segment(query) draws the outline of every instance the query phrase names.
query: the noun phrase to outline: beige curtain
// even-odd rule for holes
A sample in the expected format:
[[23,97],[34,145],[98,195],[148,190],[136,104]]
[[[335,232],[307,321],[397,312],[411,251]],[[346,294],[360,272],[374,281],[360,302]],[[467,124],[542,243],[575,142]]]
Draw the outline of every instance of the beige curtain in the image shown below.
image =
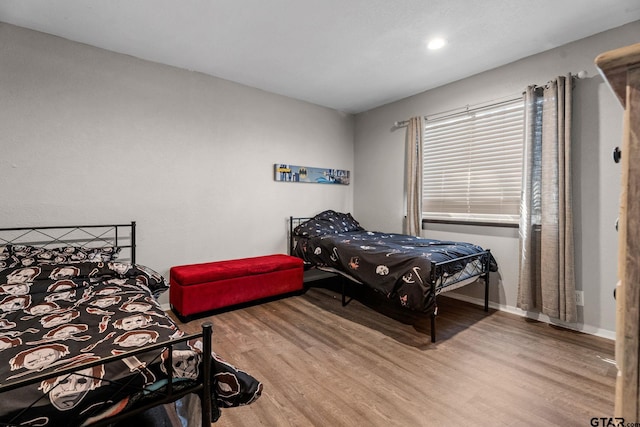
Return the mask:
[[424,125],[422,117],[412,117],[408,122],[406,134],[406,165],[405,169],[406,179],[406,191],[407,207],[406,220],[404,226],[404,233],[409,235],[420,236],[421,232],[422,206],[422,188],[423,148]]
[[577,321],[575,295],[573,228],[571,175],[571,125],[572,81],[569,75],[552,80],[544,88],[530,87],[525,94],[526,112],[522,194],[520,228],[520,268],[517,306],[524,310],[539,310],[548,316],[568,322]]

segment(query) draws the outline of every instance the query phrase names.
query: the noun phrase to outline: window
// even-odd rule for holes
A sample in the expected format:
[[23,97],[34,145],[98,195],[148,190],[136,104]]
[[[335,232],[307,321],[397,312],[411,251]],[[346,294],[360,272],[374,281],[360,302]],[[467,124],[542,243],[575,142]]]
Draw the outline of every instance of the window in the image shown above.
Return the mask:
[[518,223],[521,191],[524,112],[524,101],[520,98],[439,118],[428,118],[425,127],[423,154],[423,218],[428,219],[479,222]]

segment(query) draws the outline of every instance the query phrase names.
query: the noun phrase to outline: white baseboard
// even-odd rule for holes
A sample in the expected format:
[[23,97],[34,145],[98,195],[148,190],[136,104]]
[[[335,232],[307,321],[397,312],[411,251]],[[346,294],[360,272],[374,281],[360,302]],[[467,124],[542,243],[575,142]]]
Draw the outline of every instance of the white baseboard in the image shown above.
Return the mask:
[[[527,312],[518,308],[511,306],[489,302],[490,308],[528,318],[549,324],[600,337],[612,340],[615,340],[615,331],[612,331],[578,323],[570,323],[561,321],[557,319],[553,319],[548,316],[541,313],[535,313]],[[455,293],[446,293],[446,296],[484,307],[484,300]]]

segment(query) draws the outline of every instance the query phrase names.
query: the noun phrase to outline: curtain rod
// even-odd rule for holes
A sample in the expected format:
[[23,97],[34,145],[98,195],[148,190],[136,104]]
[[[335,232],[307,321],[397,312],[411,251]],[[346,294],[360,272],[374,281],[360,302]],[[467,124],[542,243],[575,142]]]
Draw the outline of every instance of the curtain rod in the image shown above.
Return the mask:
[[[474,111],[474,112],[485,108],[492,107],[511,102],[521,98],[521,95],[516,96],[514,95],[506,99],[500,98],[482,103],[472,105],[470,104],[441,112],[423,116],[424,120],[428,121],[429,119],[433,120],[434,117],[441,119]],[[403,120],[394,122],[394,127],[400,127],[408,125],[409,120]],[[502,99],[502,101],[498,101],[498,99]]]
[[[521,98],[521,94],[517,96],[513,95],[508,97],[499,98],[482,103],[472,105],[468,104],[464,106],[441,112],[423,116],[424,120],[432,119],[437,116],[438,119],[445,118],[472,111],[479,110],[483,108],[496,106],[505,103],[511,102]],[[577,79],[581,79],[586,78],[588,74],[586,70],[582,70],[576,74],[570,73],[572,78]],[[395,121],[393,126],[397,128],[405,126],[409,123],[409,120],[403,120],[401,121]]]

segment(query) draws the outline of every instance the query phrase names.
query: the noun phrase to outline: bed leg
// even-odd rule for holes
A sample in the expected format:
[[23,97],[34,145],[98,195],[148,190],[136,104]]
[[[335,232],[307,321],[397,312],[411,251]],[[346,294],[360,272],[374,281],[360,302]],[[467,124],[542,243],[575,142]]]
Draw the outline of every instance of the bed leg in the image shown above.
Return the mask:
[[436,339],[436,333],[435,326],[436,316],[435,312],[431,314],[431,342],[434,343],[435,343]]
[[486,250],[489,252],[489,256],[487,258],[485,268],[485,286],[484,307],[484,311],[488,313],[489,303],[489,296],[490,274],[490,258],[491,260],[490,250]]
[[353,299],[351,298],[350,297],[347,301],[346,292],[346,280],[344,277],[340,276],[341,289],[342,293],[342,306],[344,307]]
[[344,280],[345,279],[341,277],[340,279],[341,287],[341,293],[342,305],[343,307],[347,305],[345,291],[346,291],[345,287],[346,288]]
[[202,325],[203,335],[203,387],[201,399],[202,411],[202,427],[208,427],[211,425],[212,415],[212,396],[213,384],[211,376],[212,358],[212,324],[208,322]]
[[485,276],[485,287],[484,306],[484,311],[488,313],[489,303],[489,285],[490,281],[489,277],[489,273],[488,270]]

